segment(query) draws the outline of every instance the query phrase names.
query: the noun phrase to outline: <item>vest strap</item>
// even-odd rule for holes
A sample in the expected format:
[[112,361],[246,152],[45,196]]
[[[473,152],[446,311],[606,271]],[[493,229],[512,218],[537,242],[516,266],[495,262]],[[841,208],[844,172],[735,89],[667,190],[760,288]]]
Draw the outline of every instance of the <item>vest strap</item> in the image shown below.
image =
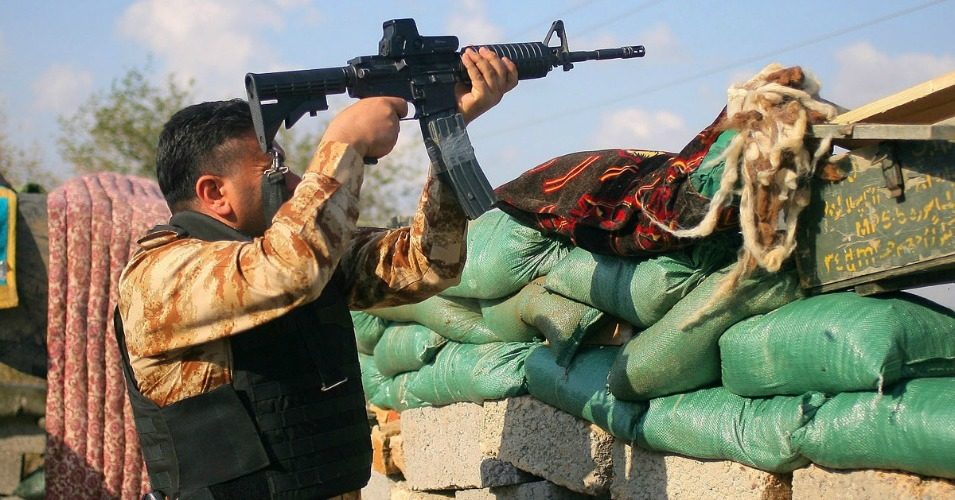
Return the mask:
[[[301,489],[310,485],[321,484],[332,486],[334,480],[334,486],[339,488],[340,478],[363,473],[370,467],[371,453],[361,453],[339,462],[289,474],[270,474],[269,480],[272,490],[275,494]],[[361,484],[368,480],[364,478]]]
[[275,430],[281,428],[294,426],[311,420],[338,416],[342,412],[354,410],[357,404],[364,405],[364,397],[359,394],[346,394],[346,395],[319,403],[288,409],[281,413],[276,413],[260,415],[258,419],[259,429],[264,432]]
[[309,437],[273,444],[272,451],[279,460],[286,460],[301,456],[312,454],[348,443],[356,442],[356,436],[363,436],[358,441],[364,441],[368,439],[360,433],[367,431],[367,424],[357,424],[323,433],[313,435]]

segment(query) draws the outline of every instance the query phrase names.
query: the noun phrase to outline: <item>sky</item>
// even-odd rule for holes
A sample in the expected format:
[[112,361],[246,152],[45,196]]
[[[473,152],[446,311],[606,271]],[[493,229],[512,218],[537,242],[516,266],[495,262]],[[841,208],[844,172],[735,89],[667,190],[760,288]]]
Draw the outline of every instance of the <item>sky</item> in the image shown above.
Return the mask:
[[[6,117],[5,134],[22,148],[37,147],[44,166],[63,177],[71,174],[56,150],[58,116],[70,116],[93,92],[104,92],[130,68],[145,69],[160,83],[170,73],[183,82],[192,79],[197,100],[245,97],[243,78],[246,73],[343,66],[352,57],[376,54],[384,20],[413,17],[422,35],[455,35],[465,44],[541,41],[553,20],[563,19],[571,51],[644,44],[647,55],[641,59],[583,62],[567,73],[557,68],[545,79],[523,81],[496,107],[468,127],[477,158],[494,187],[553,157],[581,150],[608,148],[678,150],[714,119],[724,105],[728,86],[747,79],[767,64],[800,65],[822,83],[822,97],[850,109],[955,69],[955,0],[830,0],[713,2],[706,0],[667,1],[577,0],[467,0],[452,2],[413,0],[314,1],[298,0],[101,0],[90,2],[43,0],[0,0],[0,110]],[[414,121],[405,123],[402,141],[417,145],[418,133]],[[331,100],[333,111],[349,104],[345,96]],[[296,127],[317,127],[318,119],[305,117]]]

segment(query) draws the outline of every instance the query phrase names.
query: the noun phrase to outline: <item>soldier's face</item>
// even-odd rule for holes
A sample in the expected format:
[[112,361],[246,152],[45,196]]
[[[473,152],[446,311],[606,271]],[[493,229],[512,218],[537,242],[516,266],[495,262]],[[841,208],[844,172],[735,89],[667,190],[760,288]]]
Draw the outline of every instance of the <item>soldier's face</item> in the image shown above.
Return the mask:
[[[234,199],[230,200],[235,216],[235,228],[248,236],[261,236],[269,225],[271,221],[266,220],[263,207],[262,182],[264,173],[272,167],[272,156],[263,152],[254,134],[249,134],[237,140],[239,151],[235,167],[228,177],[233,186],[230,191]],[[290,195],[301,180],[299,176],[290,171],[285,173],[285,186]],[[279,144],[274,145],[281,157],[284,161],[284,152]]]

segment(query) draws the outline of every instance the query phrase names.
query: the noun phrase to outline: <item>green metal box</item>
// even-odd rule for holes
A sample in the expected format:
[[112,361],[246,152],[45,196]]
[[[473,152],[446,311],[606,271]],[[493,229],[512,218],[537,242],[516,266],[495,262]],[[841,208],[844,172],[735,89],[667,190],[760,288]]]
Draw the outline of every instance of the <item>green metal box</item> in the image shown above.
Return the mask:
[[842,181],[832,182],[814,178],[811,201],[800,217],[795,256],[802,286],[812,292],[825,292],[853,287],[861,295],[955,280],[955,143],[943,140],[892,140],[878,142],[852,150],[838,157],[833,165],[846,176]]

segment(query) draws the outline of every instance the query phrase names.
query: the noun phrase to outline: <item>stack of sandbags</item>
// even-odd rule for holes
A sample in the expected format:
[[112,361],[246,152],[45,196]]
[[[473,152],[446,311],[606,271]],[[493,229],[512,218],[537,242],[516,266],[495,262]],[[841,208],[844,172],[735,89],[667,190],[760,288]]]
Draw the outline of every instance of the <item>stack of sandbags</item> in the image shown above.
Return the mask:
[[731,393],[723,387],[713,387],[649,400],[648,409],[639,423],[637,444],[644,449],[677,453],[697,458],[730,460],[769,472],[789,472],[809,463],[793,443],[792,436],[810,421],[827,399],[823,394],[810,392],[799,396],[779,396],[768,398],[744,398]]
[[[730,294],[719,295],[740,244],[738,235],[722,234],[703,239],[695,246],[649,257],[629,258],[599,255],[546,240],[519,227],[512,231],[500,229],[511,221],[494,212],[472,226],[468,264],[469,292],[462,286],[420,304],[356,313],[356,324],[372,325],[362,336],[380,346],[391,328],[422,333],[400,336],[409,342],[417,338],[414,358],[396,368],[386,358],[383,347],[369,346],[362,358],[367,390],[374,404],[399,409],[502,398],[528,391],[533,397],[599,426],[615,436],[647,449],[706,459],[731,460],[767,471],[785,473],[813,462],[834,468],[883,467],[953,478],[955,440],[950,412],[953,393],[946,384],[955,376],[955,313],[903,294],[881,298],[866,298],[843,292],[804,299],[794,268],[784,266],[779,272],[757,271],[737,283]],[[636,335],[621,347],[585,346],[587,340],[614,323],[632,324]],[[531,239],[541,255],[528,260],[529,272],[493,250],[519,255],[525,250],[513,241],[503,243],[493,239],[518,234]],[[865,443],[881,438],[894,444],[891,453]],[[481,285],[479,277],[495,277]],[[503,264],[503,272],[489,267]]]
[[645,328],[665,317],[667,312],[710,276],[734,258],[739,242],[735,235],[720,235],[707,240],[708,244],[641,259],[600,256],[578,248],[571,251],[566,244],[521,225],[502,212],[492,211],[473,222],[469,229],[467,262],[461,284],[421,303],[352,313],[363,364],[366,395],[375,405],[399,409],[464,401],[478,402],[521,394],[524,389],[524,361],[531,347],[546,339],[558,365],[566,368],[585,339],[632,324],[637,328]]
[[112,317],[117,295],[116,285],[137,238],[150,227],[168,219],[169,214],[157,185],[153,181],[107,173],[72,179],[51,193],[48,198],[49,230],[49,301],[47,343],[49,364],[46,410],[47,448],[45,460],[47,495],[51,498],[70,498],[81,492],[83,497],[138,498],[148,487],[123,376],[113,328]]
[[[876,468],[902,470],[932,476],[955,478],[955,377],[955,312],[903,293],[879,297],[861,297],[851,292],[833,293],[777,304],[792,289],[785,274],[765,275],[749,285],[761,290],[759,294],[744,292],[688,330],[675,329],[659,355],[638,351],[639,339],[666,324],[665,319],[645,330],[626,346],[610,373],[610,391],[619,400],[645,401],[648,406],[635,431],[639,447],[707,459],[728,459],[770,472],[788,472],[812,462],[827,467],[841,469]],[[751,315],[720,333],[692,335],[715,318],[717,324],[729,323],[725,316]],[[779,305],[760,315],[752,312],[773,304]],[[670,312],[686,314],[679,303]],[[623,395],[614,391],[615,381],[625,390]],[[706,291],[705,282],[693,293]],[[715,351],[710,339],[719,341]]]
[[955,376],[955,317],[951,311],[910,294],[901,293],[875,297],[862,297],[850,291],[815,296],[791,303],[767,314],[751,318],[734,326],[720,340],[723,382],[730,391],[745,396],[761,396],[781,394],[797,394],[810,390],[833,394],[852,391],[879,391],[903,379],[940,376]]
[[751,397],[819,391],[831,396],[807,425],[793,434],[793,446],[813,463],[841,469],[862,468],[898,469],[934,476],[955,478],[955,359],[955,312],[903,292],[877,297],[862,297],[850,292],[824,294],[794,302],[772,312],[734,325],[720,340],[723,383],[730,392]]
[[929,476],[955,478],[955,377],[921,378],[899,382],[883,393],[872,391],[838,393],[819,409],[811,422],[794,433],[792,441],[797,451],[816,464],[837,469],[897,469]]
[[467,237],[467,259],[460,283],[444,291],[441,295],[482,299],[498,299],[515,293],[534,279],[545,274],[570,251],[570,247],[559,240],[545,236],[535,229],[523,226],[506,214],[496,209],[483,214],[469,225]]
[[[826,398],[820,392],[761,400],[743,398],[719,387],[720,375],[719,337],[738,320],[771,311],[801,296],[794,271],[757,274],[739,284],[734,294],[714,302],[711,298],[731,269],[732,239],[715,239],[694,248],[636,262],[618,262],[618,257],[593,257],[608,267],[635,266],[622,296],[639,294],[644,300],[627,304],[599,285],[612,281],[607,278],[585,285],[591,297],[576,296],[595,303],[598,293],[608,297],[599,304],[631,319],[641,318],[643,330],[622,347],[586,347],[579,349],[566,366],[561,362],[560,345],[538,348],[527,360],[528,389],[532,396],[601,427],[617,437],[652,450],[674,452],[699,458],[732,460],[771,472],[788,472],[809,462],[795,450],[790,436],[808,422]],[[600,275],[595,270],[583,275]]]
[[567,367],[560,365],[557,351],[547,345],[534,350],[526,362],[528,392],[537,399],[566,412],[584,419],[597,425],[616,437],[631,442],[636,440],[639,420],[648,407],[645,402],[622,401],[615,398],[607,388],[607,374],[621,348],[613,346],[585,346],[580,349]]
[[420,303],[352,313],[360,352],[366,396],[371,403],[383,408],[404,409],[468,401],[478,403],[525,393],[524,360],[532,348],[540,344],[543,335],[537,327],[522,318],[522,313],[543,289],[531,281],[545,274],[569,252],[568,246],[558,240],[544,237],[537,231],[520,225],[502,212],[491,211],[472,222],[469,228],[467,261],[460,284]]
[[[566,302],[572,301],[587,305],[630,324],[637,330],[647,329],[661,320],[677,303],[687,304],[688,295],[714,272],[722,268],[735,257],[740,242],[735,235],[722,234],[708,239],[704,243],[688,249],[676,250],[656,256],[638,259],[595,254],[578,247],[573,250],[551,270],[544,280],[544,287],[551,293],[562,298]],[[557,362],[566,367],[586,331],[565,331],[566,335],[552,335],[547,337],[557,352]],[[703,307],[693,301],[691,307]]]
[[733,263],[706,277],[703,282],[675,304],[660,320],[649,326],[630,341],[616,359],[609,375],[610,390],[618,398],[625,400],[643,400],[685,392],[715,384],[720,381],[720,358],[718,344],[720,336],[738,321],[773,310],[798,298],[801,294],[796,275],[792,270],[779,273],[758,273],[738,284],[733,293],[713,303],[711,299],[731,271]]
[[[585,339],[632,324],[635,329],[647,328],[663,319],[674,305],[686,300],[694,289],[734,259],[739,243],[738,236],[722,234],[705,240],[707,244],[640,259],[600,256],[579,248],[571,250],[560,240],[542,237],[538,231],[524,227],[501,212],[491,211],[473,222],[469,230],[468,256],[461,284],[421,303],[352,313],[363,366],[366,395],[377,406],[401,409],[463,401],[479,402],[518,394],[523,391],[524,361],[530,347],[545,339],[558,366],[567,367]],[[709,343],[715,351],[714,335]]]

